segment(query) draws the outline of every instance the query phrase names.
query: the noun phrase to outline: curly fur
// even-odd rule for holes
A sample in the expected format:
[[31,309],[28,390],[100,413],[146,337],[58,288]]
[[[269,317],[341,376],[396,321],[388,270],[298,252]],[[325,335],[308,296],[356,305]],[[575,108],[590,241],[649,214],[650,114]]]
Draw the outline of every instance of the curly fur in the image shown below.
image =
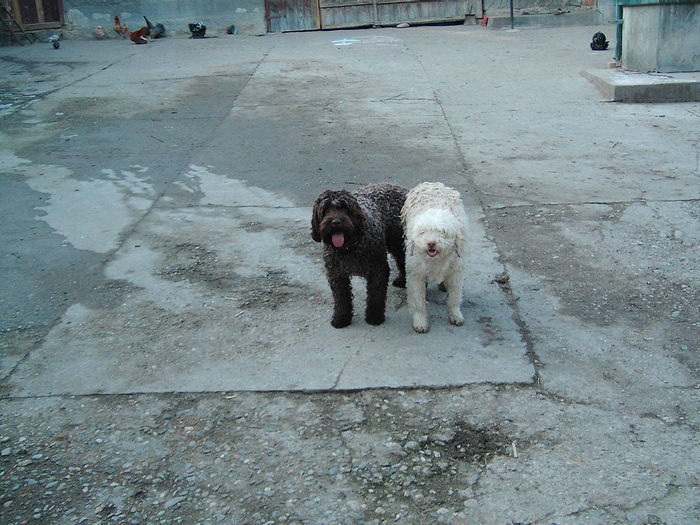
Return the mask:
[[311,236],[315,241],[323,243],[323,256],[327,276],[334,300],[334,309],[331,324],[338,329],[351,324],[353,314],[351,276],[365,277],[367,286],[367,299],[365,319],[368,324],[378,325],[384,321],[387,292],[390,270],[387,257],[387,251],[394,257],[399,273],[393,282],[394,286],[405,287],[405,258],[403,248],[403,230],[400,215],[408,190],[399,186],[390,184],[377,184],[363,187],[354,193],[343,190],[327,190],[320,194],[314,204],[311,222]]
[[429,323],[426,299],[426,285],[431,282],[443,284],[447,291],[448,318],[451,323],[459,326],[464,323],[461,308],[463,292],[466,233],[467,221],[462,201],[458,192],[440,183],[425,182],[417,186],[409,192],[401,213],[406,239],[406,283],[408,304],[412,314],[414,330],[422,334],[429,330]]

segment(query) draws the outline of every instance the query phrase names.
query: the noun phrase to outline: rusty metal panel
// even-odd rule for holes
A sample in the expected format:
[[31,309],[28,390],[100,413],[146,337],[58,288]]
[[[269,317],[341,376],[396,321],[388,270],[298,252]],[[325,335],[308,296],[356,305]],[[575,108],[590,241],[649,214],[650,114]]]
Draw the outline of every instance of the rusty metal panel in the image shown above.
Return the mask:
[[273,32],[295,31],[316,30],[321,28],[320,21],[320,13],[318,0],[267,0],[268,31]]

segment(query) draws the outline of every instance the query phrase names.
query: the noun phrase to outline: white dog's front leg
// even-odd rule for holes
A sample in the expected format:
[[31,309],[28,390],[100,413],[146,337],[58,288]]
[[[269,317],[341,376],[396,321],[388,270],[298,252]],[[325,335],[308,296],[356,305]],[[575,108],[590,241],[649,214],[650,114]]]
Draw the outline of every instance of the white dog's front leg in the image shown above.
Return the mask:
[[429,329],[429,323],[427,311],[426,294],[426,281],[420,278],[416,278],[408,274],[406,286],[407,288],[407,297],[409,308],[412,314],[414,330],[419,333],[426,333]]
[[448,318],[450,322],[455,325],[460,326],[464,324],[464,319],[461,310],[461,306],[463,295],[463,272],[457,269],[450,273],[445,281],[447,292],[446,304],[448,309]]

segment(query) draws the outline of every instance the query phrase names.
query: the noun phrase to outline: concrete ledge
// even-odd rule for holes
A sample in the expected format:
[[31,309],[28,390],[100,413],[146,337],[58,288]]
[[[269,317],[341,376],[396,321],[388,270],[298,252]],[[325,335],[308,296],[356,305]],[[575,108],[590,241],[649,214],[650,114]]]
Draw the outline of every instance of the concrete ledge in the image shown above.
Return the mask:
[[678,102],[700,101],[700,72],[682,73],[640,73],[623,71],[618,69],[594,70],[581,72],[583,76],[589,80],[611,101],[633,103]]
[[[546,14],[518,15],[514,16],[514,27],[517,28],[527,27],[531,28],[546,27],[553,27],[577,25],[600,25],[605,23],[604,17],[599,11],[587,10],[587,11],[556,14]],[[486,27],[489,29],[510,29],[510,16],[506,14],[499,14],[497,15],[488,15],[488,23]]]

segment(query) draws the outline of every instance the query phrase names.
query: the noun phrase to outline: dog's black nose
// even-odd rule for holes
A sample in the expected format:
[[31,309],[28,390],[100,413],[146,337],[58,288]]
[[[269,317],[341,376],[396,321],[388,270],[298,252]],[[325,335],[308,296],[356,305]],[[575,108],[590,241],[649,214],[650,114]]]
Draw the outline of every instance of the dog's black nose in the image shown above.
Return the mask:
[[331,224],[334,226],[340,226],[341,224],[341,220],[337,218],[333,219]]

